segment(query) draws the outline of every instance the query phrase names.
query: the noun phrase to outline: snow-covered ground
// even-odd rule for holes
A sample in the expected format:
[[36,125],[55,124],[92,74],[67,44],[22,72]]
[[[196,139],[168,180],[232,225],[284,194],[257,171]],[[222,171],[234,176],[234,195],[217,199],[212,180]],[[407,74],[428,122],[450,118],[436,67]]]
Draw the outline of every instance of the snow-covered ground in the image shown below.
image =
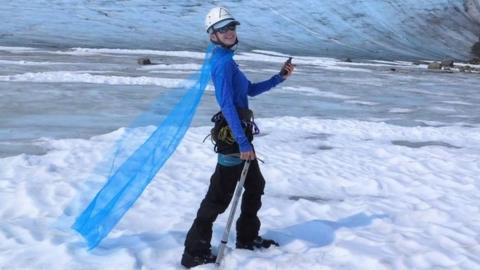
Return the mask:
[[[353,120],[330,120],[313,117],[278,117],[258,119],[264,134],[256,139],[258,155],[266,161],[262,166],[267,184],[260,215],[262,220],[261,233],[278,240],[282,246],[270,250],[257,252],[229,249],[221,269],[478,269],[480,262],[479,215],[480,127],[402,127],[388,124]],[[90,253],[86,250],[84,241],[68,227],[104,181],[106,169],[98,168],[106,151],[123,130],[87,139],[42,140],[42,144],[50,150],[43,156],[23,155],[0,159],[0,217],[0,269],[182,269],[179,263],[185,236],[208,185],[208,180],[216,161],[209,143],[201,144],[210,127],[197,127],[191,129],[176,152],[134,206],[102,244]],[[226,222],[226,215],[222,215],[214,227],[213,245],[217,246]],[[216,269],[212,264],[197,269]],[[230,237],[230,247],[234,242],[234,232]]]
[[[258,252],[228,249],[221,269],[480,269],[480,181],[480,109],[479,74],[452,73],[446,74],[428,72],[425,65],[417,66],[407,62],[370,61],[349,63],[330,58],[293,56],[298,70],[291,79],[270,92],[250,100],[262,133],[255,140],[267,185],[260,214],[262,222],[261,233],[280,241],[280,247]],[[0,269],[182,269],[180,263],[184,238],[207,187],[217,159],[209,142],[201,143],[210,130],[209,118],[217,110],[211,86],[207,89],[192,127],[175,153],[110,235],[94,251],[87,251],[84,240],[69,228],[74,220],[105,182],[110,168],[105,161],[116,141],[129,128],[133,128],[139,138],[146,136],[154,127],[131,127],[130,123],[163,93],[185,83],[185,79],[198,68],[203,56],[202,52],[79,49],[61,50],[1,47],[0,52],[0,244]],[[285,55],[266,51],[242,51],[236,57],[241,67],[254,82],[278,72]],[[217,247],[226,222],[226,215],[221,215],[215,225],[212,244]],[[157,65],[144,67],[136,65],[136,59],[148,55]],[[230,237],[230,248],[234,245],[234,231]],[[196,269],[216,269],[212,264]]]

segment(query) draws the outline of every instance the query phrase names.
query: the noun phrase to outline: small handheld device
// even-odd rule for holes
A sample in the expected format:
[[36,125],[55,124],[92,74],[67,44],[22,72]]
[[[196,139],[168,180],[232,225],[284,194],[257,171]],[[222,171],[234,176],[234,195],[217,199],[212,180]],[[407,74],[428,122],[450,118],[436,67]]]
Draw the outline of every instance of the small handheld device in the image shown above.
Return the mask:
[[[283,76],[287,75],[288,71],[287,73],[287,69],[286,71],[284,67],[283,66],[281,73],[282,77]],[[286,60],[285,64],[290,64],[292,60],[292,57],[289,57],[287,61]]]

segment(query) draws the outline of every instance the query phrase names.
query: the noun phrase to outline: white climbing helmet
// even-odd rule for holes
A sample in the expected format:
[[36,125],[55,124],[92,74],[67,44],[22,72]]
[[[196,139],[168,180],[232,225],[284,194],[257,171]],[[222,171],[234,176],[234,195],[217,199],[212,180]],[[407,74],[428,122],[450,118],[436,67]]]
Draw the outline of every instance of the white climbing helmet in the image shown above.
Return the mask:
[[207,15],[205,19],[205,29],[209,34],[212,29],[217,29],[227,25],[233,22],[237,25],[241,24],[236,20],[235,19],[226,8],[222,7],[215,7],[210,10]]

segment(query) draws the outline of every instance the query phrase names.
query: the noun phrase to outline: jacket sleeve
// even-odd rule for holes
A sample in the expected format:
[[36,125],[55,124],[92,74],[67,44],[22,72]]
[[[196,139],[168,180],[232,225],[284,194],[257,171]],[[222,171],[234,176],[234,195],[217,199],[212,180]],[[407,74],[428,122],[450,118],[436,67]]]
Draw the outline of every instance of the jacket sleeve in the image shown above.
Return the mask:
[[262,82],[256,83],[252,83],[249,81],[248,95],[253,97],[267,91],[276,86],[280,83],[284,81],[283,77],[279,74],[277,74],[273,76],[268,80]]
[[226,62],[218,64],[213,71],[213,81],[215,88],[215,92],[218,104],[220,105],[222,112],[231,130],[236,141],[239,145],[240,151],[243,152],[252,151],[253,147],[248,140],[242,127],[238,113],[233,100],[233,86],[232,82],[234,61],[226,61]]

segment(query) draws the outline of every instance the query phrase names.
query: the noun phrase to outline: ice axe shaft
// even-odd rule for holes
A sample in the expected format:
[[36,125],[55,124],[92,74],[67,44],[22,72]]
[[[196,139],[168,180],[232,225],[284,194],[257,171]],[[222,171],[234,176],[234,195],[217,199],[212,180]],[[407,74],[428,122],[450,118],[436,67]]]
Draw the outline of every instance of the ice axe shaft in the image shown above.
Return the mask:
[[239,199],[242,193],[242,191],[246,178],[249,168],[251,161],[247,160],[244,165],[241,175],[240,179],[236,187],[232,203],[231,208],[226,227],[225,228],[222,239],[219,245],[217,257],[215,262],[218,267],[223,259],[225,249],[228,241],[228,238],[231,227],[236,210]]

